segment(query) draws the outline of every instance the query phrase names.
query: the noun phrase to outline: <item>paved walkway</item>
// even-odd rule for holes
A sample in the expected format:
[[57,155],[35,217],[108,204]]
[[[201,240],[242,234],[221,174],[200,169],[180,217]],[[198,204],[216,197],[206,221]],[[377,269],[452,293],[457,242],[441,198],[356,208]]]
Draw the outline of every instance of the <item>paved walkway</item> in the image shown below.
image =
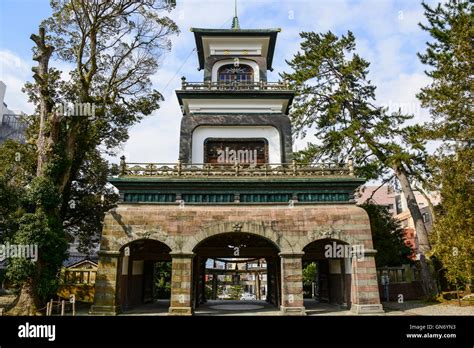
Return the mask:
[[[447,303],[428,303],[421,301],[407,301],[402,304],[395,302],[383,302],[384,313],[370,315],[385,316],[422,316],[439,315],[454,316],[458,315],[463,316],[474,316],[474,305],[463,304],[461,308],[455,302]],[[196,316],[276,316],[281,315],[280,309],[262,300],[237,301],[223,300],[208,300],[206,303],[198,307],[195,311]],[[338,305],[323,303],[317,303],[312,300],[305,300],[304,303],[306,310],[306,314],[312,316],[352,316],[356,315],[346,308],[342,308]],[[168,316],[169,300],[160,300],[153,304],[140,305],[129,309],[119,315],[132,316]],[[83,316],[89,315],[89,305],[85,304],[78,304],[76,311],[76,315]],[[11,295],[0,296],[0,308],[11,302],[15,297]]]
[[170,304],[170,300],[159,300],[152,304],[146,304],[135,306],[124,311],[118,315],[147,316],[163,316],[168,315],[168,311]]
[[243,316],[271,316],[280,315],[279,309],[263,300],[251,300],[247,301],[231,300],[209,300],[204,304],[200,305],[195,311],[195,315],[200,316],[213,316],[218,315],[227,316],[236,316],[234,315]]

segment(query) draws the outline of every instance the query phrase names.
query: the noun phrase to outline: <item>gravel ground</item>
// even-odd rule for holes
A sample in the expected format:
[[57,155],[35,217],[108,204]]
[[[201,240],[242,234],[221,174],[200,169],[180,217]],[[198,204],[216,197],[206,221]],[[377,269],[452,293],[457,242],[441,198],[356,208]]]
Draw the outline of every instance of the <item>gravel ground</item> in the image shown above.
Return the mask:
[[408,301],[402,304],[395,302],[383,302],[383,306],[388,315],[394,315],[441,315],[454,316],[456,315],[461,316],[463,315],[474,316],[474,305],[463,304],[460,308],[457,303],[426,303],[419,301]]
[[0,297],[0,308],[2,308],[14,301],[16,297],[15,295],[3,295],[1,296]]

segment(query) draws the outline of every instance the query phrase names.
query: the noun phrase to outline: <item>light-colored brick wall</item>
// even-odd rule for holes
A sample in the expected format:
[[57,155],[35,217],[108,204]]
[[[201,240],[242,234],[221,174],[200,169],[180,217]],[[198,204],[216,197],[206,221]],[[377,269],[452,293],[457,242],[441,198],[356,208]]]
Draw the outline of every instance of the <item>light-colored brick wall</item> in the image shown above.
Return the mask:
[[191,296],[192,282],[192,266],[193,254],[183,254],[177,253],[172,255],[172,264],[171,287],[171,301],[169,311],[170,314],[183,315],[188,315],[192,314]]
[[303,291],[302,259],[303,253],[298,253],[296,254],[280,254],[281,262],[281,273],[282,299],[281,308],[284,313],[289,314],[304,314]]
[[[352,204],[300,205],[292,208],[284,206],[185,206],[141,204],[120,204],[119,207],[106,214],[101,241],[101,251],[110,254],[100,258],[96,288],[95,309],[117,308],[117,278],[118,256],[109,256],[121,254],[125,245],[140,239],[150,239],[160,241],[170,248],[173,261],[172,266],[172,290],[170,314],[191,314],[192,284],[192,256],[194,248],[207,238],[223,233],[241,232],[255,234],[267,239],[277,247],[281,254],[282,290],[282,310],[289,308],[303,308],[302,275],[301,255],[305,246],[314,241],[330,238],[353,245],[362,243],[367,251],[373,248],[369,219],[364,210]],[[353,263],[351,289],[352,302],[357,305],[367,303],[379,304],[374,258],[370,256],[363,261]],[[292,301],[290,305],[290,294]]]

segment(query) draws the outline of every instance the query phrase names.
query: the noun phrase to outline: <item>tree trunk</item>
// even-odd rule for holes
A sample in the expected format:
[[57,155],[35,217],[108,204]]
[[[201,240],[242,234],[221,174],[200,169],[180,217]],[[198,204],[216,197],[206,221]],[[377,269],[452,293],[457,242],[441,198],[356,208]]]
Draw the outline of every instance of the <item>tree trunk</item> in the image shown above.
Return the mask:
[[13,302],[12,307],[8,309],[5,315],[10,316],[32,316],[36,315],[38,308],[38,302],[37,298],[35,294],[35,288],[32,279],[24,282],[21,287],[20,293],[16,300]]
[[435,221],[436,216],[435,215],[435,211],[434,206],[430,198],[426,192],[420,187],[416,186],[416,190],[420,192],[426,200],[428,204],[429,210],[431,215],[432,223],[436,222]]
[[415,225],[416,237],[416,247],[420,256],[420,262],[422,277],[422,284],[425,295],[427,298],[431,298],[437,295],[437,286],[434,278],[431,272],[426,255],[431,249],[428,237],[428,233],[425,225],[418,205],[406,172],[404,168],[400,165],[394,165],[393,168],[398,179],[401,185],[401,187],[407,201],[407,205]]
[[[37,176],[43,176],[45,165],[48,159],[49,146],[47,139],[47,127],[49,120],[49,116],[53,108],[53,106],[50,95],[48,71],[50,58],[54,50],[54,47],[46,43],[45,34],[45,28],[39,27],[39,35],[31,34],[30,39],[35,42],[37,49],[33,59],[38,62],[38,66],[32,68],[34,78],[39,90],[39,103],[40,107],[39,114],[40,122],[37,143]],[[19,296],[14,302],[11,308],[7,311],[7,315],[36,315],[39,301],[36,295],[35,281],[31,278],[26,280],[22,283]],[[37,272],[41,273],[41,268],[39,263],[36,264]]]
[[40,97],[39,104],[40,105],[39,116],[40,120],[39,131],[37,142],[37,151],[38,155],[37,168],[37,176],[42,175],[47,158],[48,147],[46,140],[46,124],[48,120],[49,113],[51,112],[53,107],[49,93],[49,77],[48,79],[49,61],[54,50],[53,46],[47,44],[45,38],[45,29],[41,26],[39,30],[39,35],[32,34],[30,37],[32,41],[34,41],[37,47],[37,51],[32,60],[38,61],[38,66],[31,69],[34,73],[33,77],[37,83]]

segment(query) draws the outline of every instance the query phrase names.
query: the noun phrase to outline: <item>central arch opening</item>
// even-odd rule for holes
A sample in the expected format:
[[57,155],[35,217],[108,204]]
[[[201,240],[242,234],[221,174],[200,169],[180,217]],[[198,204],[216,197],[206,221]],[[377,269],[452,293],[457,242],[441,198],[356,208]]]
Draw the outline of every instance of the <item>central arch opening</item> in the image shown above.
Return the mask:
[[193,304],[196,314],[209,314],[246,312],[253,311],[273,311],[277,309],[280,303],[280,275],[279,248],[269,239],[254,234],[239,232],[232,232],[217,235],[207,238],[196,246],[193,251],[195,254],[193,275]]

